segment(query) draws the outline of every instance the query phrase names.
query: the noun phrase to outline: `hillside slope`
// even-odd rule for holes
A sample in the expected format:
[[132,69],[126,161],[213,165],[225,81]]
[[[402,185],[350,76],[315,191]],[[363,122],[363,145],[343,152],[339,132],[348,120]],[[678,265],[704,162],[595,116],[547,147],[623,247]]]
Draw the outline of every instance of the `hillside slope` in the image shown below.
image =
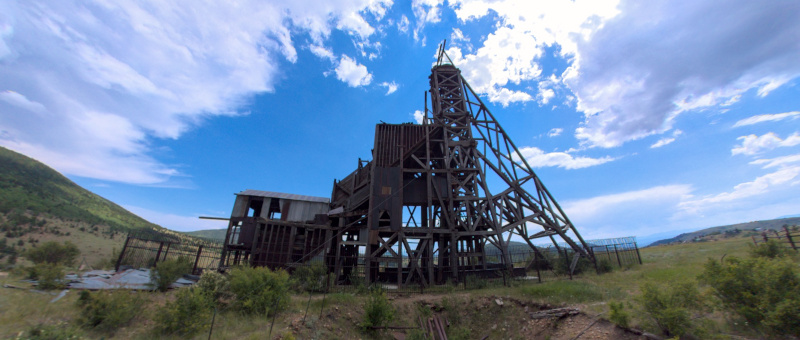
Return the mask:
[[90,224],[104,225],[118,231],[160,231],[164,229],[124,209],[116,204],[93,193],[79,186],[61,174],[42,163],[10,150],[0,147],[0,214],[5,215],[10,223],[26,214],[34,216],[41,215],[66,221],[83,222]]
[[223,229],[214,229],[200,230],[188,232],[184,232],[184,234],[195,237],[203,238],[206,239],[223,241],[225,238],[227,232],[227,228]]
[[648,246],[653,246],[690,241],[696,238],[708,235],[714,233],[723,233],[727,231],[739,229],[743,231],[748,230],[776,230],[782,228],[783,225],[800,225],[800,217],[793,217],[789,218],[784,218],[769,220],[755,221],[708,228],[688,233],[684,233],[674,237],[654,242]]

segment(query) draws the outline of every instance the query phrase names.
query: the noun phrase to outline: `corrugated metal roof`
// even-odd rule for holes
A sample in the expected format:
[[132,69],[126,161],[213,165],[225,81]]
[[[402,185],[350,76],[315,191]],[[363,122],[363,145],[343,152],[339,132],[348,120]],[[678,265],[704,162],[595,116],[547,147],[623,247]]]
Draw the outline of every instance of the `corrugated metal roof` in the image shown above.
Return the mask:
[[293,194],[274,192],[248,189],[236,194],[236,195],[247,196],[254,196],[287,199],[292,200],[313,202],[322,203],[330,203],[329,198],[310,196]]

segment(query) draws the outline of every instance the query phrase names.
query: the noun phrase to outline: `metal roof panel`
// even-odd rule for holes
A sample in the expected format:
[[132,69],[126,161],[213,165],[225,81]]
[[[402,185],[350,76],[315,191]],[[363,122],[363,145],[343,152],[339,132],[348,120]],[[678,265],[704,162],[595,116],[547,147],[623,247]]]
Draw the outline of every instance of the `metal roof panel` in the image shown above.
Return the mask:
[[289,199],[290,200],[304,201],[322,203],[328,203],[330,202],[329,198],[303,195],[292,194],[258,190],[248,189],[243,191],[235,194],[241,196],[255,196],[273,198]]

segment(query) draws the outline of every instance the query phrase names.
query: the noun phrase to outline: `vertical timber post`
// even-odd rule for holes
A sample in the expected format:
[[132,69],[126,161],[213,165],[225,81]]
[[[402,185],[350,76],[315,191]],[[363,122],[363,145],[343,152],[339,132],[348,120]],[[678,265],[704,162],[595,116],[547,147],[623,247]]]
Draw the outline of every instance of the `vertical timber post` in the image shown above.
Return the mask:
[[201,254],[203,249],[203,245],[199,245],[195,261],[193,267],[192,273],[196,275],[195,273],[197,273],[197,268]]
[[796,251],[798,250],[794,241],[791,236],[787,225],[784,225],[783,227],[785,231],[787,240],[788,240],[793,249]]
[[634,244],[634,246],[637,254],[638,260],[641,266],[643,264],[639,248],[638,249],[638,245],[635,241]]
[[121,267],[122,258],[124,257],[130,238],[130,234],[128,234],[126,238],[125,242],[119,256],[115,265],[115,271],[119,271],[120,265]]
[[163,240],[162,242],[161,240],[160,245],[158,250],[153,264],[152,267],[157,267],[157,263],[160,257],[160,255],[162,251],[164,244]]

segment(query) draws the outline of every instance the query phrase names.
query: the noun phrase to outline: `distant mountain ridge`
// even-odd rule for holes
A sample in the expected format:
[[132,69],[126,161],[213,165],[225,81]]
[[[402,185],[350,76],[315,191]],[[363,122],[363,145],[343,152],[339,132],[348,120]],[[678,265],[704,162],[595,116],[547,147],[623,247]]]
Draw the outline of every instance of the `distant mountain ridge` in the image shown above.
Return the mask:
[[769,220],[755,221],[722,226],[713,227],[687,233],[683,233],[674,237],[653,242],[648,246],[654,246],[679,242],[690,241],[698,237],[704,236],[716,232],[725,232],[725,231],[738,229],[743,230],[752,230],[756,229],[761,230],[775,230],[780,229],[785,225],[800,225],[800,217],[789,217]]
[[182,232],[185,234],[190,236],[203,238],[206,239],[224,241],[227,232],[227,228],[222,229],[212,229],[200,230],[188,232]]
[[9,215],[29,213],[33,215],[42,214],[67,221],[78,221],[92,224],[105,225],[117,231],[162,232],[167,230],[128,211],[116,204],[81,187],[45,164],[0,146],[0,215]]

